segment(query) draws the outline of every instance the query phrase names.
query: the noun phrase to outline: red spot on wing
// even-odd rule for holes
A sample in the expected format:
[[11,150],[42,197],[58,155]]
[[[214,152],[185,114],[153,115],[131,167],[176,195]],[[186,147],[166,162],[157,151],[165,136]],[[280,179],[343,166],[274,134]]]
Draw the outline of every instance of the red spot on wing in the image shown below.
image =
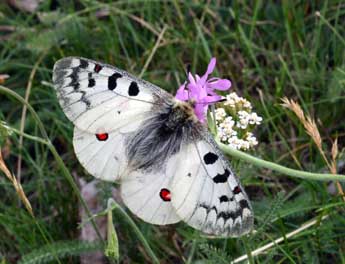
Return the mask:
[[100,71],[102,68],[102,66],[98,64],[96,64],[94,68],[94,70],[96,73],[100,72]]
[[96,138],[100,141],[106,141],[107,140],[109,136],[108,137],[108,133],[98,133],[100,134],[96,134]]
[[170,201],[171,201],[171,194],[169,190],[165,188],[161,189],[161,190],[159,194],[162,200],[167,202]]
[[238,186],[236,186],[233,190],[234,195],[235,194],[239,194],[241,192],[241,188]]

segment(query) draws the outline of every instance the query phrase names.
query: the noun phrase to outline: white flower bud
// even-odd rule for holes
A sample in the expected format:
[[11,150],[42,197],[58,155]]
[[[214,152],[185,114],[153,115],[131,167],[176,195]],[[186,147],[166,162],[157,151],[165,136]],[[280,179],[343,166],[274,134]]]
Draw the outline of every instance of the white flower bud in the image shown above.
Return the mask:
[[221,121],[226,117],[226,113],[224,109],[225,108],[217,108],[215,111],[215,115],[216,121]]

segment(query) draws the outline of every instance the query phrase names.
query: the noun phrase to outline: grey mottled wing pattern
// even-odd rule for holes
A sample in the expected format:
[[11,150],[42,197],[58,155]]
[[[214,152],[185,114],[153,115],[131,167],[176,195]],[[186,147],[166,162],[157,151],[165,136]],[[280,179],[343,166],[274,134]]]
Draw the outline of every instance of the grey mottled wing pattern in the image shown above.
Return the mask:
[[109,65],[83,58],[75,57],[68,57],[60,60],[55,63],[53,71],[53,80],[54,84],[60,104],[66,115],[79,129],[93,133],[99,133],[103,130],[109,133],[125,125],[126,120],[133,119],[145,119],[150,113],[157,99],[164,100],[171,100],[172,96],[163,90],[154,85],[142,80],[138,79],[126,72]]

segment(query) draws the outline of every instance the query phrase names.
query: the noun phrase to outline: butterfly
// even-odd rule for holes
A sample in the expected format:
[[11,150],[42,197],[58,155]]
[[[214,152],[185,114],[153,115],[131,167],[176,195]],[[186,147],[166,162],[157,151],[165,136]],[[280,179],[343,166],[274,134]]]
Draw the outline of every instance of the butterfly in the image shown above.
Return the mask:
[[195,101],[181,101],[162,89],[150,83],[135,77],[125,71],[109,65],[88,59],[77,57],[66,57],[56,62],[53,71],[53,80],[59,102],[65,114],[74,125],[73,145],[77,157],[85,169],[96,178],[113,182],[118,180],[121,184],[121,194],[124,202],[131,212],[146,222],[158,225],[166,225],[183,221],[194,228],[211,235],[237,237],[252,231],[254,218],[253,211],[246,193],[231,169],[229,162],[218,148],[206,125],[197,118],[193,110]]

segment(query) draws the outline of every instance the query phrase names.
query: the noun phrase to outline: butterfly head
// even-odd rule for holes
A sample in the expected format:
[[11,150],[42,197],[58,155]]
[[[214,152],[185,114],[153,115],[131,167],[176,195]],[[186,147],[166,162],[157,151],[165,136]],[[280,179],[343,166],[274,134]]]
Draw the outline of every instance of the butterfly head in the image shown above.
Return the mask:
[[190,121],[194,123],[199,121],[195,113],[194,109],[196,102],[196,100],[192,99],[191,100],[185,101],[175,100],[175,102],[173,106],[172,111],[171,117],[177,121],[175,122],[185,123]]

